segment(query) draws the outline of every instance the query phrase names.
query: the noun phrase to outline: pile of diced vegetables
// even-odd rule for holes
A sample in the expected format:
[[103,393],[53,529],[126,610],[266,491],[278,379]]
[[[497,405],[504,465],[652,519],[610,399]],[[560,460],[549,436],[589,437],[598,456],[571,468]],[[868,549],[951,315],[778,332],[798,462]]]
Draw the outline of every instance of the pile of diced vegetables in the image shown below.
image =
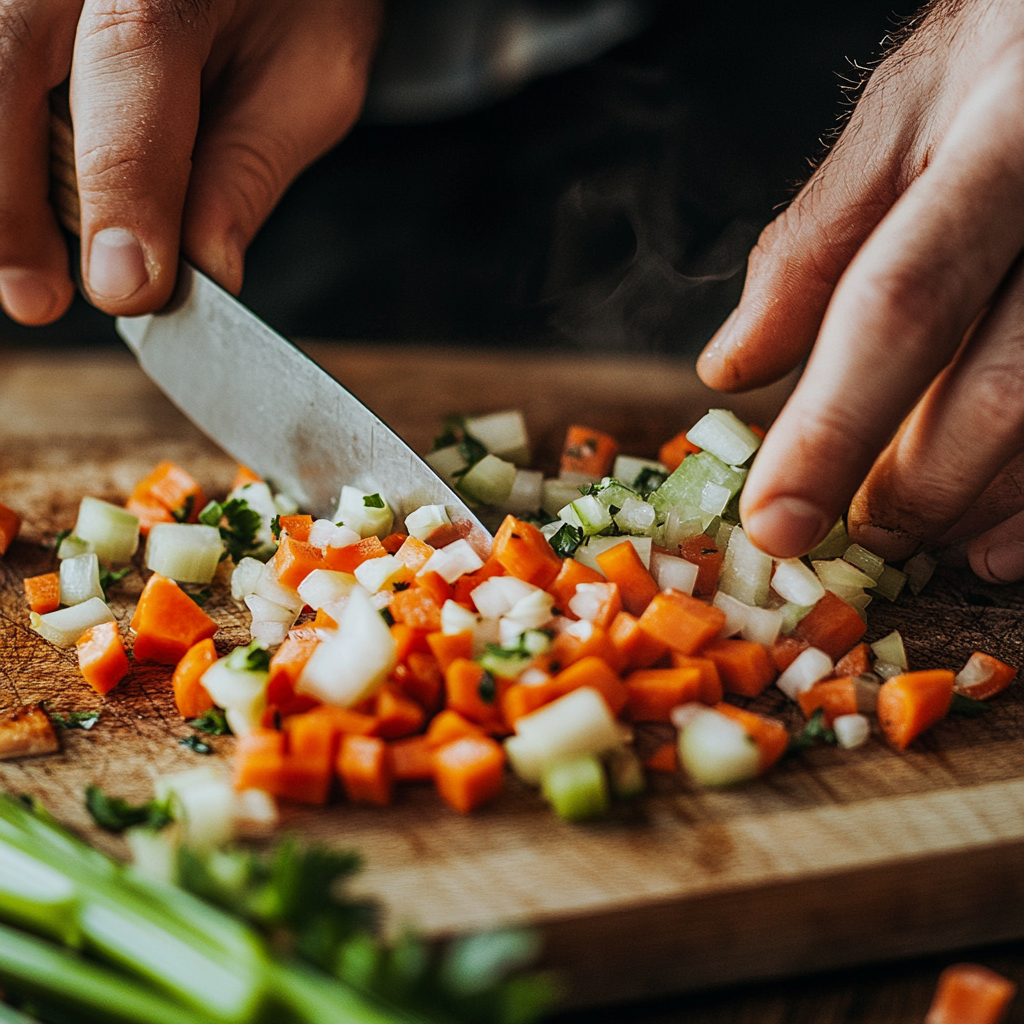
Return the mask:
[[[253,792],[321,805],[338,785],[351,801],[388,804],[396,783],[428,779],[455,809],[468,813],[501,791],[507,763],[566,819],[590,818],[645,787],[645,770],[684,771],[700,785],[743,783],[769,770],[795,742],[783,722],[745,707],[773,684],[802,709],[812,734],[855,748],[877,728],[894,748],[903,749],[960,701],[984,701],[1011,683],[1017,670],[980,651],[959,669],[910,670],[898,632],[867,646],[865,610],[874,596],[894,601],[906,583],[917,593],[935,566],[923,553],[898,570],[848,538],[842,520],[809,558],[775,560],[752,546],[738,520],[738,496],[763,434],[726,410],[712,410],[688,431],[664,444],[656,461],[618,454],[613,438],[585,427],[570,427],[557,479],[526,468],[530,447],[521,414],[509,412],[451,422],[428,461],[499,526],[489,555],[474,549],[440,505],[421,506],[397,529],[386,496],[343,487],[336,516],[314,521],[246,469],[224,502],[207,502],[198,483],[180,467],[164,462],[136,486],[125,508],[85,497],[74,530],[59,542],[60,572],[25,580],[33,630],[54,644],[77,647],[83,676],[103,695],[131,671],[122,633],[103,596],[110,567],[129,563],[143,534],[148,578],[130,623],[134,660],[167,664],[178,710],[191,721],[218,707],[238,739],[233,783],[256,817],[265,813]],[[252,613],[250,646],[217,652],[217,623],[204,612],[197,588],[226,585],[228,569],[232,596]],[[648,722],[673,723],[678,734],[643,763],[636,753],[632,726]],[[216,803],[223,820],[226,800],[199,784],[179,786],[182,805]],[[17,533],[17,517],[6,508],[0,518],[0,551]]]

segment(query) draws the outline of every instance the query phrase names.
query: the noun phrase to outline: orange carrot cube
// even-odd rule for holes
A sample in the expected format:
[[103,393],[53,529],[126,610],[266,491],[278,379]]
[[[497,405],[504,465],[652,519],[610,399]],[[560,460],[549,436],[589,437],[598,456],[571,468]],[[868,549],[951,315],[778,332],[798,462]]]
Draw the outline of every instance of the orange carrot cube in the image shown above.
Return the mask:
[[701,700],[703,689],[702,674],[700,668],[666,668],[662,669],[646,669],[634,671],[624,680],[628,697],[627,707],[632,721],[670,721],[670,710],[680,705]]
[[130,666],[117,622],[110,621],[93,626],[84,633],[76,643],[80,670],[85,679],[99,694],[104,695],[114,688],[129,671]]
[[619,589],[622,607],[633,615],[640,616],[660,590],[658,585],[642,562],[633,544],[627,540],[597,555],[596,560],[609,581],[616,583]]
[[217,661],[217,653],[212,639],[207,638],[192,646],[178,663],[172,676],[172,685],[177,709],[184,719],[197,718],[213,707],[214,703],[201,681],[205,671]]
[[440,795],[448,804],[465,814],[500,794],[503,782],[504,751],[498,743],[488,737],[464,737],[438,748],[434,754],[435,784]]
[[135,634],[134,655],[138,661],[152,661],[165,664],[177,664],[189,649],[201,640],[214,636],[218,625],[173,581],[155,573],[143,589],[130,625]]
[[658,456],[658,460],[665,465],[670,472],[674,471],[689,454],[694,454],[702,450],[686,438],[687,431],[682,431],[661,446]]
[[705,644],[718,635],[727,620],[723,611],[679,591],[667,590],[656,594],[639,619],[640,628],[649,635],[673,650],[683,654],[694,654]]
[[57,610],[60,603],[59,598],[60,594],[59,577],[57,573],[49,573],[42,575],[24,579],[24,587],[27,601],[31,610],[39,614],[44,614]]
[[337,770],[349,801],[385,805],[391,803],[393,787],[391,764],[386,743],[378,737],[347,735],[342,738],[337,760]]
[[879,689],[877,711],[879,724],[888,741],[898,749],[904,749],[921,733],[945,716],[952,700],[955,677],[951,670],[928,670],[901,674],[887,680]]
[[0,555],[5,554],[10,545],[16,537],[20,529],[21,521],[20,515],[6,505],[0,503]]
[[560,468],[563,473],[574,473],[592,477],[598,479],[610,473],[618,448],[617,442],[611,436],[587,427],[573,425],[568,428],[561,456]]
[[751,697],[758,696],[776,677],[775,665],[763,644],[740,639],[716,639],[702,646],[700,656],[713,661],[718,671],[725,692]]

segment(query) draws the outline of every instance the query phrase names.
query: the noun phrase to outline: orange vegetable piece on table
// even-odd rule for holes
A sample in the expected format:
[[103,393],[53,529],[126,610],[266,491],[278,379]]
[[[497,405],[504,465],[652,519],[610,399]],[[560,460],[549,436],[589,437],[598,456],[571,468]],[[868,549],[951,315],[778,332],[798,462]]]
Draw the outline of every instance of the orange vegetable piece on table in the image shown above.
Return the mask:
[[507,515],[494,538],[493,555],[509,574],[546,590],[557,577],[561,569],[562,560],[555,554],[547,540],[536,527]]
[[333,777],[332,765],[328,762],[325,766],[321,758],[317,756],[312,757],[286,752],[280,771],[280,780],[275,795],[298,802],[309,804],[324,804],[328,801]]
[[435,549],[416,537],[408,536],[394,554],[399,561],[414,573],[420,570],[433,554]]
[[202,684],[201,679],[206,670],[218,660],[217,653],[212,639],[207,638],[192,646],[178,663],[172,676],[172,686],[178,712],[186,719],[199,717],[214,706],[214,702]]
[[782,757],[788,747],[789,735],[784,725],[778,720],[739,708],[727,703],[719,703],[714,706],[714,710],[738,722],[744,729],[758,747],[759,755],[759,772],[764,773]]
[[476,662],[457,658],[445,672],[446,705],[490,732],[493,728],[503,732],[504,725],[500,718],[499,705],[501,691],[505,688],[500,680],[489,674]]
[[549,685],[556,698],[582,687],[590,687],[596,690],[604,699],[614,717],[620,715],[630,696],[618,675],[602,657],[588,656],[576,661],[553,677]]
[[327,564],[324,556],[319,549],[309,544],[282,533],[278,548],[274,558],[274,565],[277,571],[278,582],[283,586],[293,589],[297,588],[310,573],[317,569],[327,568]]
[[441,628],[441,605],[437,601],[433,590],[428,587],[410,587],[392,594],[389,605],[389,610],[396,623],[403,623],[415,629],[430,632],[438,632]]
[[503,785],[504,751],[498,743],[487,737],[464,737],[438,748],[434,754],[435,785],[442,798],[451,806],[462,813],[468,813],[500,794]]
[[175,523],[174,517],[167,508],[147,491],[140,491],[137,484],[125,505],[126,510],[136,516],[139,520],[139,531],[141,536],[147,536],[154,525],[161,523]]
[[833,674],[837,677],[849,676],[854,677],[866,674],[872,670],[869,655],[871,646],[862,642],[851,649],[836,663]]
[[581,659],[593,656],[599,658],[618,669],[622,667],[622,657],[607,631],[586,621],[572,625],[571,630],[558,633],[554,639],[549,653],[550,663],[564,668]]
[[856,610],[829,590],[797,624],[793,632],[793,636],[807,641],[809,645],[825,652],[834,661],[840,660],[863,636],[867,627]]
[[652,637],[641,629],[637,618],[624,610],[618,614],[613,621],[609,630],[609,637],[619,652],[623,663],[628,668],[646,668],[652,666],[668,654],[668,646]]
[[665,465],[670,472],[674,472],[688,455],[697,453],[702,450],[686,438],[687,431],[682,431],[661,446],[658,455],[658,460]]
[[699,668],[639,669],[626,677],[625,686],[628,696],[627,708],[632,721],[670,721],[670,711],[679,705],[702,700],[703,685],[702,674]]
[[703,703],[715,704],[721,701],[724,691],[721,677],[715,662],[706,657],[682,655],[673,651],[671,658],[674,668],[697,668],[701,674],[701,694],[698,699]]
[[469,736],[474,737],[482,737],[486,735],[480,726],[466,718],[457,712],[450,709],[444,709],[431,722],[427,730],[426,739],[429,745],[434,748],[442,746],[455,740]]
[[505,567],[492,555],[481,568],[472,573],[465,574],[457,580],[453,586],[453,599],[460,603],[472,605],[471,595],[473,590],[487,579],[505,574]]
[[403,739],[396,740],[388,744],[388,752],[390,759],[393,778],[397,781],[419,781],[432,780],[434,776],[434,748],[425,736],[414,736]]
[[769,653],[778,672],[784,672],[810,644],[805,640],[790,636],[779,637],[768,649]]
[[617,442],[610,435],[579,425],[573,425],[568,428],[560,460],[560,468],[562,473],[575,473],[593,477],[598,479],[609,474],[618,450]]
[[377,695],[376,710],[376,717],[378,721],[377,734],[386,739],[396,739],[408,736],[419,731],[425,723],[426,715],[423,708],[415,701],[401,692],[396,687],[384,685]]
[[24,579],[24,588],[27,601],[31,610],[39,614],[44,614],[57,610],[60,603],[59,599],[60,591],[58,573],[49,573]]
[[627,540],[597,555],[596,560],[608,580],[618,585],[622,605],[624,609],[634,615],[640,616],[660,590],[658,585],[644,565],[633,544]]
[[451,664],[458,659],[471,659],[473,650],[473,633],[469,630],[453,634],[447,634],[440,632],[428,633],[426,639],[428,646],[437,660],[442,672],[446,672]]
[[551,678],[544,682],[533,685],[514,683],[501,694],[501,703],[502,717],[510,729],[514,729],[518,719],[538,709],[561,695],[552,684]]
[[403,690],[422,707],[429,712],[435,711],[440,706],[444,685],[444,676],[437,659],[431,654],[418,651],[411,651],[406,660],[407,673],[400,684]]
[[855,677],[847,677],[827,679],[820,681],[798,695],[798,702],[805,717],[810,718],[816,710],[821,709],[823,722],[830,729],[835,719],[843,715],[858,713]]
[[976,650],[956,678],[955,690],[962,695],[974,700],[985,700],[1000,692],[1012,683],[1017,674],[1018,670],[994,657]]
[[301,542],[307,542],[313,522],[312,515],[294,515],[290,516],[279,516],[278,524],[282,534],[286,533],[295,540]]
[[137,483],[132,493],[132,498],[145,502],[147,497],[154,499],[171,513],[172,519],[181,522],[196,522],[206,502],[201,486],[189,473],[174,463],[166,460],[159,463],[151,473]]
[[576,588],[579,583],[606,583],[606,577],[596,570],[584,565],[572,558],[565,558],[559,571],[553,582],[546,589],[554,598],[557,606],[564,614],[575,617],[568,608],[568,603],[575,594]]
[[342,547],[327,547],[324,553],[325,567],[332,570],[351,573],[361,564],[371,558],[382,557],[388,554],[376,535],[363,539],[353,544]]
[[20,529],[21,521],[20,515],[6,505],[0,503],[0,555],[3,555],[17,536]]
[[393,788],[391,761],[386,743],[378,737],[347,735],[342,738],[337,759],[337,770],[348,798],[353,802],[385,805],[391,803]]
[[725,692],[750,697],[758,696],[776,677],[775,665],[763,644],[740,639],[715,639],[705,645],[700,651],[700,656],[713,661],[716,666]]
[[173,581],[155,573],[143,589],[130,625],[135,634],[134,655],[138,661],[152,661],[165,664],[177,664],[189,649],[201,640],[214,636],[218,625]]
[[714,540],[704,533],[687,539],[678,545],[678,552],[681,557],[698,566],[698,573],[693,590],[693,596],[704,599],[711,599],[715,592],[724,560],[724,550],[719,550]]
[[382,545],[389,554],[397,554],[409,536],[401,533],[391,533],[382,540]]
[[254,788],[277,794],[280,789],[285,753],[285,735],[281,732],[269,729],[255,729],[246,735],[238,738],[234,761],[234,785],[237,790]]
[[1007,1009],[1018,987],[1012,982],[984,966],[962,962],[946,968],[940,976],[932,1003],[925,1020],[925,1024],[999,1024],[1004,1018]]
[[658,593],[652,600],[639,619],[640,629],[673,650],[683,654],[693,654],[718,635],[727,620],[723,611],[679,591],[669,589]]
[[950,670],[927,670],[901,674],[887,680],[879,689],[877,711],[879,724],[888,741],[900,750],[904,749],[921,733],[945,716],[952,700],[955,675]]
[[104,695],[114,688],[129,671],[130,666],[117,622],[105,622],[89,628],[76,643],[80,670],[85,679],[99,694]]
[[678,747],[676,743],[669,742],[661,745],[645,760],[644,765],[650,770],[662,773],[674,773],[679,769],[678,754]]
[[310,624],[314,631],[318,629],[331,630],[337,630],[339,627],[338,621],[323,608],[318,609],[314,618]]
[[431,595],[436,604],[440,607],[448,600],[452,598],[453,589],[440,574],[435,571],[431,571],[417,575],[412,585],[414,589],[424,591]]
[[231,490],[235,490],[253,483],[262,483],[264,479],[248,467],[242,464],[238,464],[235,476],[232,485]]

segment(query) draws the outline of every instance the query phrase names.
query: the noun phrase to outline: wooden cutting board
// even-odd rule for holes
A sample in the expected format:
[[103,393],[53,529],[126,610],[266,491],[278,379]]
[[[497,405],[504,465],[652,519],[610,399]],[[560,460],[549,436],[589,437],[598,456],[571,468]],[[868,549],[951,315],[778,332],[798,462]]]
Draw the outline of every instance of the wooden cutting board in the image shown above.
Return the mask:
[[[649,795],[598,823],[571,826],[554,819],[535,792],[511,779],[501,799],[471,817],[462,818],[440,803],[429,786],[407,786],[392,809],[285,807],[284,821],[305,836],[360,849],[368,862],[360,886],[385,901],[393,928],[409,922],[436,936],[507,924],[533,924],[544,930],[548,963],[564,971],[571,1005],[583,1006],[949,949],[1024,935],[1024,687],[1017,683],[980,719],[949,718],[900,755],[876,739],[855,752],[821,747],[792,758],[757,783],[729,792],[703,792],[679,777],[653,776]],[[165,668],[141,665],[105,700],[81,682],[73,653],[52,648],[28,630],[21,579],[54,568],[54,555],[42,545],[74,521],[78,502],[86,493],[118,502],[160,458],[179,460],[216,496],[228,488],[234,464],[172,408],[123,352],[29,354],[0,351],[0,499],[25,515],[23,536],[0,562],[0,708],[46,698],[54,711],[102,708],[101,722],[89,732],[66,732],[61,755],[0,764],[0,785],[42,797],[57,816],[116,854],[121,842],[93,829],[82,807],[83,788],[91,781],[133,801],[149,798],[153,776],[211,763],[176,742],[190,731],[175,714]],[[526,413],[541,464],[552,467],[566,424],[577,421],[618,434],[625,449],[643,456],[722,398],[704,389],[688,367],[656,359],[528,357],[420,348],[372,348],[314,345],[313,354],[418,448],[426,448],[443,415],[520,406]],[[920,598],[871,605],[869,640],[900,628],[914,668],[959,667],[976,648],[1022,665],[1024,588],[985,586],[966,572],[946,570]],[[221,624],[220,649],[248,640],[243,614],[223,595],[207,606]],[[785,399],[786,384],[757,395],[728,400],[742,416],[765,424]],[[136,572],[112,590],[112,610],[125,623],[143,581]],[[774,687],[752,705],[799,727],[799,717]],[[227,763],[234,741],[222,737],[212,760]],[[653,726],[640,736],[642,752],[665,737]]]

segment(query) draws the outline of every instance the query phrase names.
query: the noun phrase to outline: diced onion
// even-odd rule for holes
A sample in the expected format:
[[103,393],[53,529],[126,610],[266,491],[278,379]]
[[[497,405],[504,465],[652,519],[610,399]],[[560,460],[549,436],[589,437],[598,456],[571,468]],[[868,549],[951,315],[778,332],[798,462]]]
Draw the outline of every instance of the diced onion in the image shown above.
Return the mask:
[[146,549],[146,566],[153,571],[181,583],[208,585],[213,579],[224,551],[224,545],[217,527],[198,524],[174,523],[158,523],[151,527]]
[[315,520],[311,527],[307,542],[323,551],[328,547],[345,547],[356,543],[361,539],[359,534],[345,526],[340,526],[327,519]]
[[[507,410],[474,417],[467,417],[464,424],[466,433],[484,445],[488,452],[519,465],[527,465],[530,460],[529,441],[524,417],[520,410]],[[536,511],[538,506],[534,505],[531,511]]]
[[724,612],[727,618],[719,633],[720,637],[730,637],[738,634],[746,625],[748,614],[753,608],[720,590],[715,593],[712,605]]
[[449,583],[453,583],[463,574],[473,572],[482,567],[483,561],[465,539],[459,539],[435,551],[419,570],[418,575],[423,575],[432,571],[436,572]]
[[475,630],[479,617],[453,600],[449,599],[442,605],[441,614],[441,631],[449,635]]
[[61,563],[59,573],[59,585],[60,603],[67,606],[77,605],[92,598],[104,599],[104,594],[100,585],[98,555],[91,553],[65,559]]
[[438,504],[421,506],[406,516],[405,524],[408,535],[412,536],[425,542],[434,531],[441,527],[450,525],[450,520],[445,506]]
[[253,593],[283,607],[288,608],[298,614],[302,610],[304,602],[295,589],[282,585],[278,579],[278,572],[275,561],[271,559],[264,567],[254,589]]
[[771,587],[783,599],[796,605],[807,607],[813,606],[824,596],[825,588],[816,575],[799,559],[787,559],[776,562],[774,574],[771,579]]
[[517,473],[516,465],[489,453],[465,473],[459,481],[458,490],[471,501],[493,505],[500,505],[508,499],[512,492]]
[[356,577],[349,573],[324,569],[315,569],[299,584],[297,591],[299,598],[307,605],[315,610],[335,602],[346,601],[353,589],[358,585]]
[[688,594],[692,594],[699,572],[698,566],[680,557],[659,552],[652,552],[650,567],[651,574],[661,589],[674,589]]
[[88,629],[104,622],[115,621],[115,617],[102,599],[94,597],[79,604],[42,615],[32,612],[30,616],[30,627],[48,641],[58,646],[67,647],[73,646]]
[[714,455],[730,466],[738,466],[745,462],[760,447],[761,441],[759,436],[735,416],[731,411],[722,409],[711,409],[686,434],[687,440]]
[[743,639],[759,643],[768,646],[774,644],[778,637],[783,623],[783,614],[780,609],[751,608],[747,615],[746,621],[739,634]]
[[682,765],[691,777],[703,785],[718,787],[731,785],[753,779],[759,773],[760,757],[758,747],[738,722],[710,709],[704,709],[695,715],[682,729],[679,736],[679,757]]
[[871,649],[876,659],[896,665],[903,671],[908,670],[908,662],[901,634],[896,629],[889,634],[871,645]]
[[91,544],[93,550],[103,563],[127,563],[137,550],[139,535],[139,521],[136,516],[122,508],[92,497],[84,497],[81,501],[77,523],[73,532],[76,537]]
[[393,512],[383,496],[377,495],[383,503],[383,508],[365,504],[365,499],[371,495],[356,488],[345,485],[343,489],[335,519],[364,538],[372,536],[384,537],[391,532],[394,520]]
[[833,720],[832,728],[835,733],[838,745],[845,749],[851,749],[859,746],[866,742],[870,735],[870,722],[864,715],[857,713],[838,716]]
[[755,547],[746,536],[742,528],[738,527],[731,532],[718,585],[720,590],[749,605],[762,606],[767,602],[772,566],[772,558]]
[[231,589],[232,597],[237,601],[242,601],[250,594],[254,593],[257,584],[265,568],[265,564],[257,559],[245,556],[234,568],[231,578]]
[[800,694],[808,690],[817,682],[830,674],[834,666],[831,658],[824,652],[812,646],[802,652],[778,678],[775,685],[792,700],[796,700]]

